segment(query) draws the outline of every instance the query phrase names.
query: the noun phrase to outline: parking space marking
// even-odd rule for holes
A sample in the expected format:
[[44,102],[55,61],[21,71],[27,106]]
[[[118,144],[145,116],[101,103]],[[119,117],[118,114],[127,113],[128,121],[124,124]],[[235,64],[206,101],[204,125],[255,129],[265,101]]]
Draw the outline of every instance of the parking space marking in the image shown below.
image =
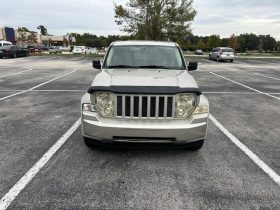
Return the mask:
[[200,59],[206,61],[209,63],[217,63],[206,59]]
[[52,79],[40,84],[33,87],[29,89],[21,91],[22,92],[15,93],[8,96],[6,96],[2,98],[0,98],[0,101],[10,98],[14,96],[15,96],[28,92],[44,85],[56,80],[66,76],[75,72],[79,70],[77,69],[76,69],[72,71],[65,74],[64,74]]
[[14,73],[6,75],[0,76],[0,78],[2,78],[15,75],[20,74],[26,72],[32,71],[34,69],[30,69],[26,70]]
[[270,63],[266,62],[265,62],[257,60],[248,60],[251,61],[259,63],[268,64]]
[[257,165],[270,177],[271,177],[273,181],[275,181],[280,187],[280,176],[271,168],[254,153],[238,139],[232,134],[219,122],[218,122],[210,113],[209,118],[225,135],[240,149]]
[[83,56],[80,57],[71,59],[68,61],[72,61],[79,60],[81,58],[83,58]]
[[265,75],[257,73],[253,73],[256,75],[268,78],[276,80],[279,80],[280,82],[280,78],[277,78]]
[[44,166],[51,158],[63,145],[69,138],[77,129],[80,126],[81,122],[81,118],[79,118],[63,136],[42,156],[39,161],[35,163],[31,169],[10,189],[1,199],[0,202],[0,209],[3,210],[7,209],[8,207],[19,194],[26,186],[35,176]]
[[262,94],[276,99],[280,100],[280,97],[277,97],[272,95],[258,90],[250,87],[241,83],[235,81],[220,75],[212,72],[209,72],[209,73],[221,78],[222,78],[231,82],[237,84],[246,88]]
[[234,59],[234,63],[241,64],[250,65],[247,63],[243,62],[235,60]]

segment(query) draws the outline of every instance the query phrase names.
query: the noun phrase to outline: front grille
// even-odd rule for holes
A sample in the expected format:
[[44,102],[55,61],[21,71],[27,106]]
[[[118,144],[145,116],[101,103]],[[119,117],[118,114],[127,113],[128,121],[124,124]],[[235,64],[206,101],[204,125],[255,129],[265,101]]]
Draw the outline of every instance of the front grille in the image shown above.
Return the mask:
[[116,117],[121,118],[142,118],[146,119],[155,118],[155,119],[162,118],[172,118],[174,113],[174,96],[168,95],[132,95],[123,94],[119,95],[116,95]]

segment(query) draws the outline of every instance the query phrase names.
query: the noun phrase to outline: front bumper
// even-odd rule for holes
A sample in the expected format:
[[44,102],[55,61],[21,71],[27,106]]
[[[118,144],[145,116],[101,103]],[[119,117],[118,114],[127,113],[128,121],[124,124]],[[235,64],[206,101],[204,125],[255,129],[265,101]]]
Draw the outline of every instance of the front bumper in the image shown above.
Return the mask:
[[120,142],[131,142],[154,143],[165,143],[184,144],[192,142],[199,140],[205,139],[207,134],[208,118],[208,113],[194,115],[184,120],[163,120],[119,119],[105,119],[100,117],[98,113],[86,112],[84,111],[82,115],[81,121],[82,135],[89,138],[105,143]]

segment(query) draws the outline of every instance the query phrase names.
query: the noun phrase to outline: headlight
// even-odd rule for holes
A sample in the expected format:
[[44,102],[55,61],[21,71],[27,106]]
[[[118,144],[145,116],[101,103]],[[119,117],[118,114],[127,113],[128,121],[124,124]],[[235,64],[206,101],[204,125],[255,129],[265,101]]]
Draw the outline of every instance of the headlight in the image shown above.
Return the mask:
[[195,106],[195,95],[193,94],[187,94],[181,93],[183,94],[177,94],[175,97],[175,113],[177,118],[184,118],[188,117],[188,116],[193,110]]
[[114,96],[112,93],[104,92],[96,92],[94,95],[94,103],[96,108],[103,117],[112,117],[114,114]]
[[83,104],[83,111],[96,112],[95,106],[92,104],[85,104],[87,103]]

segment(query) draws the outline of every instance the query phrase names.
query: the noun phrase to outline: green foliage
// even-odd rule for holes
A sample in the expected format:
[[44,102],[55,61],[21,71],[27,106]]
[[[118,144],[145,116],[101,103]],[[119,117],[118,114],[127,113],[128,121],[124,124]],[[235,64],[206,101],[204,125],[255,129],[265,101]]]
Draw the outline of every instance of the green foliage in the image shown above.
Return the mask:
[[41,31],[39,32],[43,35],[48,35],[48,33],[46,27],[42,25],[40,25],[36,28]]
[[113,42],[119,40],[131,40],[136,38],[132,36],[108,35],[110,36],[106,36],[108,37],[100,36],[99,37],[93,34],[87,33],[81,34],[75,33],[71,33],[76,39],[76,45],[80,45],[84,46],[101,48],[103,47],[107,47]]
[[228,47],[232,48],[236,51],[240,49],[240,45],[239,38],[234,34],[232,35],[231,36],[228,40]]
[[29,30],[25,27],[18,27],[17,31],[18,31],[19,36],[18,39],[23,42],[27,41],[27,32],[29,32]]
[[122,30],[134,36],[139,39],[152,40],[163,40],[182,41],[190,32],[190,23],[194,18],[197,12],[192,8],[193,0],[130,0],[128,4],[124,7],[116,4],[114,9],[115,13],[115,22],[119,25],[123,26]]
[[27,36],[27,42],[36,43],[37,43],[37,37],[35,32],[31,31],[30,31]]
[[278,41],[276,45],[277,49],[277,52],[280,52],[280,41]]
[[200,39],[197,45],[197,49],[205,50],[206,49],[206,45],[203,40],[204,39]]
[[257,35],[251,33],[249,34],[245,33],[247,34],[243,34],[239,35],[240,47],[242,52],[244,52],[248,50],[250,51],[257,50],[258,50],[259,46],[259,40],[257,36]]
[[212,35],[208,38],[207,43],[207,48],[210,50],[216,47],[220,46],[221,42],[220,36],[218,35]]
[[261,51],[265,50],[263,51],[274,51],[276,48],[277,43],[275,39],[269,35],[260,35],[258,36],[259,40],[259,50]]

